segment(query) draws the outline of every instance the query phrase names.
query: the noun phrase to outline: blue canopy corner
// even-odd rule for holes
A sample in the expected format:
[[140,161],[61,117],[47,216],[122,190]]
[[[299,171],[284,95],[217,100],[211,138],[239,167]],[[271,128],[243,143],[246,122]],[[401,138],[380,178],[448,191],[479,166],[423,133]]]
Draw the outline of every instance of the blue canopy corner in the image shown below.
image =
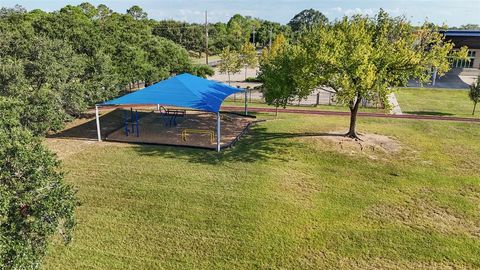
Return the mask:
[[232,94],[245,91],[245,90],[202,78],[186,73],[184,73],[159,82],[143,89],[103,103],[99,106],[114,105],[154,105],[158,104],[163,105],[189,108],[218,113],[225,98]]

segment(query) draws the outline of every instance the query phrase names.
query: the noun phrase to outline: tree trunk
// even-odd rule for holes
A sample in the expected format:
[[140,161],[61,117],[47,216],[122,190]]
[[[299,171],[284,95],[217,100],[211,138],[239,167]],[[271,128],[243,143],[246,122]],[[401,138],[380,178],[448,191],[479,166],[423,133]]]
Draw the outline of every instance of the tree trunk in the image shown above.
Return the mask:
[[474,102],[474,105],[472,115],[472,117],[475,113],[477,102]]
[[228,73],[228,80],[230,87],[231,85],[230,74],[228,71],[227,75]]
[[245,82],[247,78],[247,68],[248,68],[246,65],[245,70]]
[[278,104],[275,109],[275,116],[278,116]]
[[356,140],[360,140],[356,132],[356,123],[359,106],[361,102],[361,99],[358,95],[353,107],[350,107],[351,114],[350,117],[350,124],[349,131],[345,136]]

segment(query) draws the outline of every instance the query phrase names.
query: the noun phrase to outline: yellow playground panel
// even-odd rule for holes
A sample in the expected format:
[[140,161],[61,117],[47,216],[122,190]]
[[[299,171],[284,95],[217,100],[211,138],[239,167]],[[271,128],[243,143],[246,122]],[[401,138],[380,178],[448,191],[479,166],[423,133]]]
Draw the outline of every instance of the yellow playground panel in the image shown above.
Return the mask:
[[215,135],[214,131],[210,130],[191,129],[184,129],[181,134],[181,137],[184,142],[187,142],[187,135],[190,134],[206,134],[210,135],[210,141],[212,144],[215,143]]

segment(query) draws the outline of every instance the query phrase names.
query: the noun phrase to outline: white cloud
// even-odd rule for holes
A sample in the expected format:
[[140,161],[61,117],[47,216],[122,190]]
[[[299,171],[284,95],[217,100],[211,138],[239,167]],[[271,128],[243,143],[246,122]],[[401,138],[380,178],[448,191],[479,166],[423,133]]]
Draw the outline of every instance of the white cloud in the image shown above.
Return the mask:
[[338,6],[330,9],[333,10],[333,11],[341,13],[343,9],[340,7]]
[[343,13],[348,16],[350,16],[356,14],[362,14],[371,16],[374,15],[375,11],[374,13],[373,9],[369,8],[361,9],[363,8],[354,8],[352,9],[345,9]]
[[402,15],[405,13],[399,9],[401,8],[395,7],[397,8],[386,8],[385,11],[391,15],[398,16],[398,15]]

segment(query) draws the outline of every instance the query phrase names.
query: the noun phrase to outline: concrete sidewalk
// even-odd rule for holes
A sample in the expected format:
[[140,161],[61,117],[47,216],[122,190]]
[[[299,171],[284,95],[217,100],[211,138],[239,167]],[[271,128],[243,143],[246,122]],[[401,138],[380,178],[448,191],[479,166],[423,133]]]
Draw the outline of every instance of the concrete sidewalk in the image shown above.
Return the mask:
[[403,114],[399,104],[394,93],[390,93],[388,96],[388,101],[391,107],[390,114],[398,115],[402,115]]

